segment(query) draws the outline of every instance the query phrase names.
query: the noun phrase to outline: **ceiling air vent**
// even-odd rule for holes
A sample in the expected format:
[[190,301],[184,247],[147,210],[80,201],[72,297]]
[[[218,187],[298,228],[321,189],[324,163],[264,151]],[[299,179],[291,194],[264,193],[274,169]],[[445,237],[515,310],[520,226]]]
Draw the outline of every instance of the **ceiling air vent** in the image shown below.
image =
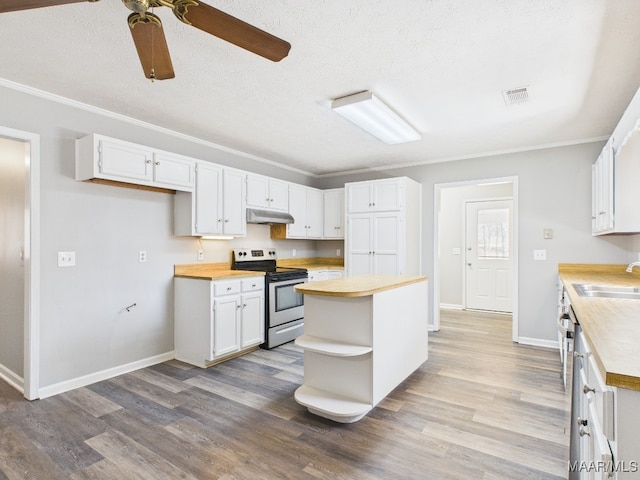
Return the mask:
[[520,88],[512,89],[503,91],[503,96],[505,103],[507,106],[515,104],[523,103],[528,101],[529,97],[528,87],[522,87]]

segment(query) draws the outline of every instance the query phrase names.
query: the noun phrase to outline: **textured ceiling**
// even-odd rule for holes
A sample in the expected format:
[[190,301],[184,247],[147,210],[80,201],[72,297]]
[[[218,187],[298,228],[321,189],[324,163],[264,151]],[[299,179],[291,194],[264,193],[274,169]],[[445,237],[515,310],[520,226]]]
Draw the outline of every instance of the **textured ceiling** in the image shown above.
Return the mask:
[[[290,55],[276,64],[179,22],[167,8],[155,9],[163,23],[177,78],[153,83],[144,78],[126,22],[129,12],[119,0],[102,0],[96,3],[82,3],[0,14],[0,77],[5,79],[125,115],[314,174],[323,174],[399,164],[426,163],[589,140],[610,134],[640,83],[640,28],[640,0],[406,0],[398,3],[385,0],[344,1],[340,0],[208,0],[209,4],[292,43]],[[363,90],[371,90],[422,132],[422,140],[404,145],[385,145],[329,110],[330,99]],[[506,107],[501,91],[524,86],[530,89],[530,102]]]

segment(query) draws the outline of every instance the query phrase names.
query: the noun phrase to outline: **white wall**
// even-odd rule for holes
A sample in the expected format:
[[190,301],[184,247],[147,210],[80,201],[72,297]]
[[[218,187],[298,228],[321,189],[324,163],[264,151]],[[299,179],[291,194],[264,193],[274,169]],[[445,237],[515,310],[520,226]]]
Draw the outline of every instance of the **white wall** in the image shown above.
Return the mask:
[[[465,230],[465,202],[469,200],[477,200],[511,196],[513,192],[512,183],[492,185],[469,185],[457,187],[441,188],[439,224],[440,298],[440,303],[450,306],[461,307],[463,303],[463,277],[465,258],[464,254],[465,244],[464,240]],[[461,254],[453,254],[453,248],[460,248]]]
[[[173,264],[195,263],[199,243],[198,239],[173,237],[173,195],[80,182],[74,181],[75,155],[75,139],[91,133],[98,133],[303,184],[309,184],[311,179],[304,175],[217,149],[210,145],[178,137],[132,122],[95,113],[6,88],[0,86],[0,126],[40,134],[41,160],[41,249],[40,388],[54,390],[79,378],[170,353],[173,349]],[[248,237],[229,241],[202,241],[206,262],[229,261],[231,248],[250,246],[274,246],[281,257],[288,257],[294,247],[298,256],[313,256],[316,242],[300,240],[270,240],[268,226],[248,225]],[[77,266],[65,268],[57,267],[57,251],[75,251]],[[148,262],[138,263],[139,250],[147,250]],[[135,307],[128,313],[124,308],[134,303]],[[11,341],[22,342],[15,333]]]
[[[556,299],[555,283],[558,263],[627,263],[629,257],[630,237],[618,236],[591,237],[591,167],[603,146],[602,142],[449,162],[324,178],[319,186],[323,188],[331,188],[350,181],[399,176],[407,176],[423,184],[423,272],[433,278],[434,222],[434,184],[514,176],[518,177],[519,215],[519,337],[526,341],[530,339],[549,341],[556,339],[555,315]],[[533,261],[533,249],[547,249],[547,261]],[[543,240],[543,228],[552,228],[554,232],[553,240]],[[430,305],[433,305],[433,288],[430,292]]]

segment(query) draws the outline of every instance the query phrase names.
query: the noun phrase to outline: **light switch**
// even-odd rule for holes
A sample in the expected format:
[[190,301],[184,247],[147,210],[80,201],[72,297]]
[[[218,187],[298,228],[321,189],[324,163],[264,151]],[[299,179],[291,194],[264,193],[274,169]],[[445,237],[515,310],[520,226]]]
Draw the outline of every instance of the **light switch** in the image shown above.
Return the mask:
[[553,230],[549,228],[545,228],[543,231],[543,235],[544,239],[552,239],[553,237]]
[[540,249],[542,250],[534,250],[534,260],[538,261],[542,260],[546,260],[546,250],[544,249]]
[[453,255],[461,255],[461,249],[459,247],[455,247],[454,249],[453,247]]

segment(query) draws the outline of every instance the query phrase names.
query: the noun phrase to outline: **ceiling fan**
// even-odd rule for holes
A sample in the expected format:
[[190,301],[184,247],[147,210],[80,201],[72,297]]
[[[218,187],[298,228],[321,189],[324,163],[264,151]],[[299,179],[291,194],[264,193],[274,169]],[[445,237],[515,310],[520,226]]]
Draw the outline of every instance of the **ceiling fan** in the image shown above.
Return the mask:
[[[279,61],[288,55],[291,45],[287,42],[198,0],[121,0],[133,13],[128,16],[128,22],[141,64],[146,78],[153,80],[163,80],[175,77],[171,60],[160,18],[148,10],[162,6],[171,8],[175,16],[181,21],[242,48],[275,62]],[[0,13],[88,1],[94,2],[99,0],[0,0]]]

